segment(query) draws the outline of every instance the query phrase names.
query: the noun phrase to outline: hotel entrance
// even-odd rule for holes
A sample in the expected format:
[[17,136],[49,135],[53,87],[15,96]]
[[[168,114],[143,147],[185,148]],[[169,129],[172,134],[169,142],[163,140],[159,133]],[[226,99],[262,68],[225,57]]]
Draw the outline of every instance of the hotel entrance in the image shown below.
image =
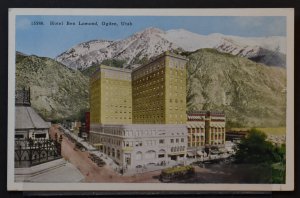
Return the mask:
[[179,153],[175,154],[169,154],[168,156],[171,160],[176,161],[177,161],[181,160],[184,156],[185,155],[181,153],[177,154]]
[[125,153],[124,156],[126,166],[130,166],[131,164],[131,154],[127,153]]
[[171,160],[177,161],[177,155],[171,155]]

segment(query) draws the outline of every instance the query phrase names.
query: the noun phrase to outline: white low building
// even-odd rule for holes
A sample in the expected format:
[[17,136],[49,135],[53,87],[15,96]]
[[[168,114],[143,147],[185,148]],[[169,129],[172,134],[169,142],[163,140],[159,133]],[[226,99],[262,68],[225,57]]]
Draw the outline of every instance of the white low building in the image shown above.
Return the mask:
[[187,132],[186,125],[172,124],[130,124],[126,125],[91,125],[90,132],[90,141],[94,146],[98,147],[100,151],[104,153],[114,160],[120,167],[133,168],[150,165],[157,165],[168,164],[176,161],[178,163],[183,162],[186,156],[187,144]]

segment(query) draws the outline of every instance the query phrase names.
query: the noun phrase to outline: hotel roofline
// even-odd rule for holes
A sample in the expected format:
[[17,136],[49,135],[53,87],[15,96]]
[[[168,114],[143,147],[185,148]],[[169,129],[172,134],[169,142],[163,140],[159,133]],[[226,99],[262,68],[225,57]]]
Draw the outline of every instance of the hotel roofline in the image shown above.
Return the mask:
[[131,70],[130,69],[120,68],[109,66],[101,64],[101,65],[98,66],[96,70],[91,76],[92,77],[93,77],[101,71],[101,69],[105,69],[109,70],[118,71],[129,73],[131,73]]
[[168,51],[167,51],[163,53],[154,58],[145,64],[139,67],[132,69],[119,68],[105,65],[102,64],[98,66],[97,70],[93,73],[91,77],[95,76],[95,75],[101,71],[101,69],[107,69],[115,71],[119,71],[123,72],[132,73],[141,69],[152,63],[165,56],[168,56],[184,60],[188,61],[188,59],[186,57],[172,53]]
[[133,69],[132,72],[134,72],[143,68],[144,67],[145,67],[150,64],[165,56],[168,56],[184,60],[188,61],[188,59],[186,57],[172,53],[168,51],[167,51],[163,53],[154,58],[147,63],[139,67]]
[[198,111],[188,111],[187,114],[191,115],[200,114],[207,115],[205,114],[216,115],[225,115],[225,112],[221,111],[214,111],[206,110],[208,111],[204,110],[200,110]]

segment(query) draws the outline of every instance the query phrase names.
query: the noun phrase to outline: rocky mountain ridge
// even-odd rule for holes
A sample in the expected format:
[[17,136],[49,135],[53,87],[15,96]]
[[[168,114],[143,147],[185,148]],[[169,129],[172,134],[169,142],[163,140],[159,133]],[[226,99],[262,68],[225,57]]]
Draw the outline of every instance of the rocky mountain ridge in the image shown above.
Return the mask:
[[213,49],[201,49],[194,53],[188,55],[189,60],[187,65],[188,77],[188,90],[187,94],[188,110],[220,110],[225,111],[228,123],[236,127],[241,126],[256,127],[285,126],[286,112],[286,68],[272,67],[257,63],[242,57],[219,52]]
[[21,53],[16,53],[16,89],[21,89],[24,87],[30,87],[31,93],[31,102],[32,106],[44,119],[49,120],[65,119],[68,118],[78,119],[82,111],[87,111],[89,107],[89,103],[88,99],[89,95],[88,90],[88,77],[84,76],[80,71],[73,70],[50,58],[40,57],[32,55],[28,56]]
[[[272,67],[254,62],[246,58],[233,55],[226,53],[222,53],[215,49],[201,49],[194,52],[182,52],[189,60],[187,64],[188,77],[187,98],[187,111],[200,110],[216,110],[225,112],[228,126],[239,127],[243,126],[250,127],[270,127],[285,126],[286,106],[286,68]],[[45,58],[34,56],[23,56],[17,54],[16,73],[16,87],[30,86],[32,93],[32,105],[46,120],[63,119],[71,117],[75,118],[79,114],[88,109],[89,103],[88,82],[88,78],[79,71],[71,69],[49,58]]]
[[91,66],[99,64],[103,61],[109,59],[116,59],[124,61],[128,64],[142,63],[168,50],[186,51],[190,52],[205,48],[211,48],[216,49],[221,52],[224,52],[243,57],[272,66],[276,66],[285,67],[286,40],[285,37],[273,36],[275,37],[247,37],[229,36],[220,34],[200,35],[183,29],[163,31],[163,30],[156,28],[148,28],[123,39],[113,41],[101,40],[93,40],[78,44],[67,50],[56,57],[57,61],[71,68],[83,70]]

